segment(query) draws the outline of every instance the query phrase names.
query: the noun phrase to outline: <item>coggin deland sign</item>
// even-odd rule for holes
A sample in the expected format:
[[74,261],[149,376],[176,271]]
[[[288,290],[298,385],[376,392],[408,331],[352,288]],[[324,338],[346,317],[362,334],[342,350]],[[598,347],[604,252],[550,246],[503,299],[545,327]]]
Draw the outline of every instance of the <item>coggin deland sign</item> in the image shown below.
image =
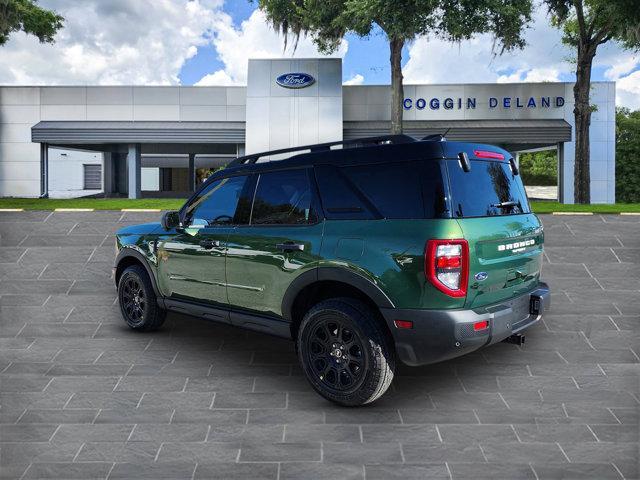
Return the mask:
[[[488,97],[487,104],[489,109],[524,109],[559,108],[564,106],[566,100],[561,96],[533,96],[525,97],[515,96],[493,97]],[[450,97],[443,98],[433,97],[429,99],[421,98],[414,99],[406,97],[403,101],[403,106],[405,110],[410,110],[414,108],[418,110],[423,110],[427,108],[431,110],[449,110],[476,109],[477,101],[477,97],[456,98]],[[298,89],[307,87],[315,83],[315,78],[307,73],[297,72],[282,74],[276,78],[276,83],[280,86],[285,88]]]
[[[514,97],[508,96],[506,97],[489,97],[487,102],[489,109],[496,109],[527,108],[531,109],[546,108],[559,108],[564,106],[565,102],[564,97],[560,96],[553,97],[549,96],[533,97]],[[437,110],[443,109],[448,110],[476,109],[477,97],[457,98],[440,98],[434,97],[429,99],[421,98],[416,99],[408,98],[404,98],[403,105],[405,110],[409,110],[413,108],[420,110],[426,109]]]

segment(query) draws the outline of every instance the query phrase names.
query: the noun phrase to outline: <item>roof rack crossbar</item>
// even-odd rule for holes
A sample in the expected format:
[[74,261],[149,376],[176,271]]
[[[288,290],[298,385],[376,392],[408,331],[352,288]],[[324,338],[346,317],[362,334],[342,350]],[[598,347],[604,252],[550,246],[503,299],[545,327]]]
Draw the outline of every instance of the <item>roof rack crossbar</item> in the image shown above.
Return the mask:
[[318,144],[300,146],[263,152],[243,156],[237,158],[228,164],[229,167],[255,163],[261,158],[272,155],[276,155],[307,150],[313,153],[317,152],[330,150],[334,146],[340,145],[347,146],[365,146],[369,145],[392,144],[411,143],[417,140],[409,135],[401,134],[396,135],[388,135],[362,138],[350,140],[337,141]]

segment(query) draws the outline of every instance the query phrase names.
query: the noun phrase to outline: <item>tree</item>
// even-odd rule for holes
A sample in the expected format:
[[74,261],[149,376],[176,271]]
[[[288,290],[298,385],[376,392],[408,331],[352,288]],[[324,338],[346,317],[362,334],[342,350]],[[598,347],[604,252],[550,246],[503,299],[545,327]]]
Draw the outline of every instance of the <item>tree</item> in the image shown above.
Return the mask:
[[63,25],[63,17],[52,11],[43,8],[37,5],[37,0],[0,0],[0,46],[6,44],[13,32],[22,31],[28,34],[36,36],[41,43],[53,43],[55,34]]
[[640,7],[637,0],[544,0],[553,18],[553,23],[563,30],[563,42],[577,50],[576,65],[576,82],[574,86],[575,147],[574,198],[575,203],[590,203],[590,163],[589,130],[592,110],[589,99],[592,64],[599,46],[610,41],[616,41],[626,48],[637,50],[640,46]]
[[640,110],[634,111],[633,112],[626,108],[618,108],[616,114],[616,201],[619,202],[631,203],[635,202],[640,203]]
[[392,96],[391,133],[402,133],[403,97],[402,48],[418,36],[432,36],[455,42],[462,41],[480,33],[492,33],[494,37],[494,51],[499,53],[516,48],[522,48],[525,43],[521,35],[524,27],[531,19],[531,0],[258,0],[260,6],[273,26],[285,35],[285,48],[288,34],[292,34],[297,42],[301,34],[309,34],[322,53],[331,53],[335,50],[346,33],[351,32],[361,36],[368,36],[373,32],[376,25],[381,28],[389,41],[390,53]]

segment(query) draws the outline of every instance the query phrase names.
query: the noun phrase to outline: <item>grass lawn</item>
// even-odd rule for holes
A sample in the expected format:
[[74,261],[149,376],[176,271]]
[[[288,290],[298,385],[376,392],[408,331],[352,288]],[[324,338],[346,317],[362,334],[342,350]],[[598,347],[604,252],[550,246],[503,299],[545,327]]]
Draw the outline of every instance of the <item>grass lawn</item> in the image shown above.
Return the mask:
[[[52,210],[58,208],[88,208],[99,210],[144,209],[178,210],[183,204],[185,199],[146,199],[132,200],[124,198],[97,199],[91,198],[69,199],[40,199],[18,198],[0,198],[0,209],[17,208],[28,210]],[[640,212],[640,203],[607,205],[565,205],[555,202],[537,201],[539,202],[530,202],[535,213],[568,212],[617,213],[624,212]]]
[[640,203],[618,204],[605,204],[579,205],[561,204],[557,202],[535,201],[530,203],[535,214],[536,213],[569,212],[589,212],[607,214],[615,214],[623,212],[640,212]]
[[21,208],[27,210],[51,210],[59,208],[89,208],[97,210],[145,209],[178,210],[184,203],[186,199],[144,199],[132,200],[124,198],[110,198],[100,199],[90,198],[68,199],[41,199],[19,198],[0,198],[0,208]]

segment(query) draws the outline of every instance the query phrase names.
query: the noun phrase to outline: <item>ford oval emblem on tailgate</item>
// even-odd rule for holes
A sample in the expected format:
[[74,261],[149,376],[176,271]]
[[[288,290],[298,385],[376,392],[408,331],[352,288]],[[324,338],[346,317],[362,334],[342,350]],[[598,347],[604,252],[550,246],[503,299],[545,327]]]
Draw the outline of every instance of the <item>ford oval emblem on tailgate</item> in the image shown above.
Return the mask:
[[474,277],[477,281],[483,281],[487,279],[488,275],[486,272],[479,272],[475,274]]
[[293,89],[303,88],[307,87],[315,83],[315,78],[308,74],[304,73],[288,73],[281,75],[276,78],[276,83],[281,86],[285,88],[295,88]]

